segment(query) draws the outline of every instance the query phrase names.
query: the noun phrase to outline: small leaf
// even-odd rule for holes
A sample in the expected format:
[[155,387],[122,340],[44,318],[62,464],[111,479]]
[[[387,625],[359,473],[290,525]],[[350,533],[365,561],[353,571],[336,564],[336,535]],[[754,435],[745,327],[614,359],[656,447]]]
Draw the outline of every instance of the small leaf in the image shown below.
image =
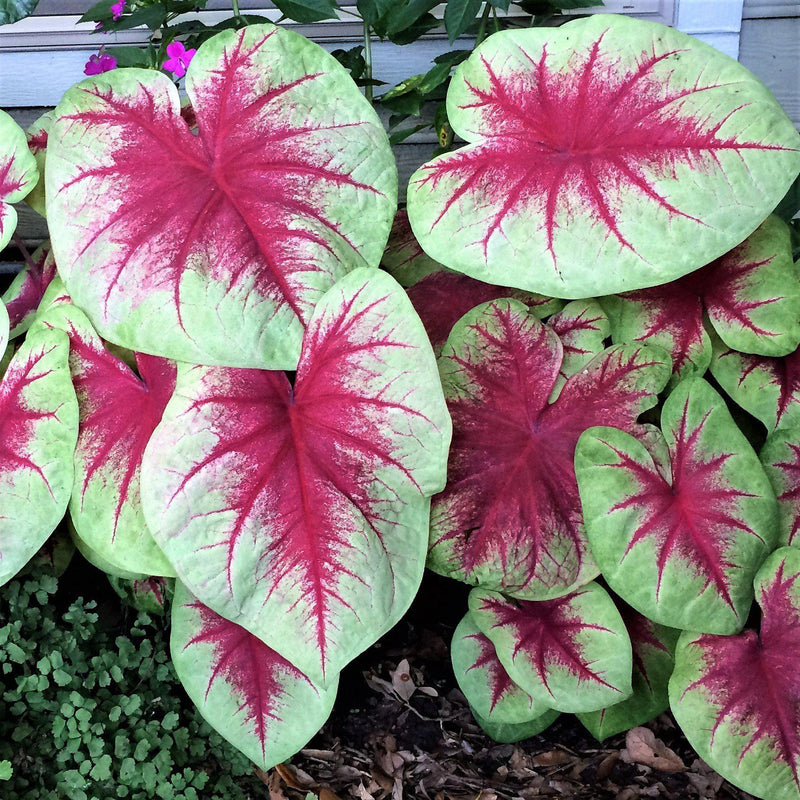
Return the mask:
[[30,259],[13,281],[2,297],[9,315],[10,325],[10,336],[14,338],[26,332],[30,326],[46,290],[56,276],[56,264],[47,241],[33,252]]
[[454,631],[451,649],[451,658],[456,679],[472,710],[483,722],[513,724],[529,723],[551,709],[547,706],[535,702],[532,697],[513,681],[497,656],[494,645],[479,629],[468,612]]
[[475,710],[471,709],[476,721],[481,728],[490,738],[499,743],[513,743],[525,740],[544,732],[560,715],[560,711],[552,710],[545,711],[541,716],[529,721],[520,723],[500,723],[491,721],[483,717]]
[[624,600],[652,620],[670,627],[715,633],[736,633],[745,624],[752,599],[752,579],[764,558],[773,548],[777,539],[775,495],[754,451],[737,427],[720,396],[702,378],[685,379],[671,393],[662,410],[662,426],[669,449],[671,480],[664,476],[641,441],[615,428],[601,427],[584,432],[576,448],[575,465],[589,543],[606,581]]
[[404,287],[410,287],[428,275],[445,269],[441,264],[429,258],[419,244],[410,227],[406,211],[398,210],[395,216],[385,251],[380,265]]
[[332,0],[274,0],[275,5],[286,17],[301,23],[310,23],[330,19],[338,19],[337,4]]
[[782,545],[800,545],[800,485],[800,426],[790,428],[780,428],[769,435],[760,454],[760,458],[776,493],[779,513],[779,527],[778,542]]
[[476,625],[494,644],[497,656],[513,680],[533,698],[534,703],[562,711],[575,712],[596,710],[623,700],[631,694],[632,653],[630,640],[623,621],[608,593],[593,581],[573,593],[556,599],[538,602],[508,599],[497,593],[473,589],[469,599],[470,613]]
[[0,0],[0,25],[13,23],[27,16],[32,13],[38,4],[39,0]]
[[474,22],[479,11],[482,5],[483,0],[447,0],[444,16],[445,26],[451,45],[457,37],[466,31],[470,25]]
[[55,113],[51,110],[46,112],[33,122],[26,131],[29,151],[34,155],[38,171],[38,181],[25,198],[25,202],[35,211],[42,216],[46,216],[45,179],[46,151],[49,130]]

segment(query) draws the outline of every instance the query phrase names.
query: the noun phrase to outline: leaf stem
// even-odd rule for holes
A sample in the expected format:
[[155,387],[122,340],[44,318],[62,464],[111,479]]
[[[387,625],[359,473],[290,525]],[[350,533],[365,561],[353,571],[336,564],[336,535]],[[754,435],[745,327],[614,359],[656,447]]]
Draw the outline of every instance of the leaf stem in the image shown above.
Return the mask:
[[476,47],[485,39],[491,10],[492,8],[491,4],[487,1],[484,6],[483,12],[480,21],[475,43]]
[[22,239],[16,232],[12,237],[12,240],[19,250],[25,262],[32,269],[36,271],[37,267]]
[[364,49],[365,71],[365,78],[367,82],[365,85],[365,95],[368,101],[373,105],[373,89],[372,80],[373,76],[372,65],[371,35],[370,26],[365,19],[363,24],[364,38]]
[[232,4],[232,8],[234,16],[238,21],[241,17],[238,0],[231,0]]

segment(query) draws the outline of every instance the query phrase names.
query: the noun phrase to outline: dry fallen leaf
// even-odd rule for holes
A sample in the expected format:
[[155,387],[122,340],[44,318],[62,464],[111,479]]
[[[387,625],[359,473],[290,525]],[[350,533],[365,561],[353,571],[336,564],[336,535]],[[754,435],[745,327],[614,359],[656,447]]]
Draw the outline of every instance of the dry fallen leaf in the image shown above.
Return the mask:
[[408,701],[417,689],[411,675],[409,663],[407,659],[403,659],[398,665],[396,669],[390,673],[392,686],[397,695],[403,700]]
[[664,744],[661,740],[656,738],[652,731],[644,727],[636,727],[627,732],[626,739],[626,747],[621,753],[621,758],[626,762],[640,764],[663,771],[685,771],[686,767],[680,757]]

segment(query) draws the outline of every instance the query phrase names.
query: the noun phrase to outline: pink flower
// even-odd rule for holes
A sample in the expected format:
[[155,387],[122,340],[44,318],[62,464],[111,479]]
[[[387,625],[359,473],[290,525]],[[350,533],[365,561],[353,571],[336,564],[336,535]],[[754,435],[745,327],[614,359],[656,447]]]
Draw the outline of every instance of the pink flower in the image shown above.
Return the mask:
[[98,75],[116,68],[117,62],[114,56],[107,54],[93,54],[86,64],[84,70],[84,74],[90,76]]
[[114,3],[110,8],[112,15],[114,21],[118,20],[122,15],[126,4],[126,0],[118,0],[118,2]]
[[194,48],[186,50],[184,44],[178,41],[174,41],[167,46],[166,53],[169,57],[162,65],[164,69],[172,73],[179,78],[184,76],[189,65],[196,51]]

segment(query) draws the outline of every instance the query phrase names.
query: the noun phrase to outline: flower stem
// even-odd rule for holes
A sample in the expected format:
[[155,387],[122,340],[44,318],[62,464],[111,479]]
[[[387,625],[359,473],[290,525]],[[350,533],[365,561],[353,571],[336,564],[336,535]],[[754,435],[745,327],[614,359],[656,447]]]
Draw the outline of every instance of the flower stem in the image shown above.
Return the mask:
[[373,92],[372,77],[373,79],[372,64],[371,35],[369,23],[365,20],[363,24],[364,40],[365,77],[367,82],[365,85],[365,96],[372,105],[373,101]]

